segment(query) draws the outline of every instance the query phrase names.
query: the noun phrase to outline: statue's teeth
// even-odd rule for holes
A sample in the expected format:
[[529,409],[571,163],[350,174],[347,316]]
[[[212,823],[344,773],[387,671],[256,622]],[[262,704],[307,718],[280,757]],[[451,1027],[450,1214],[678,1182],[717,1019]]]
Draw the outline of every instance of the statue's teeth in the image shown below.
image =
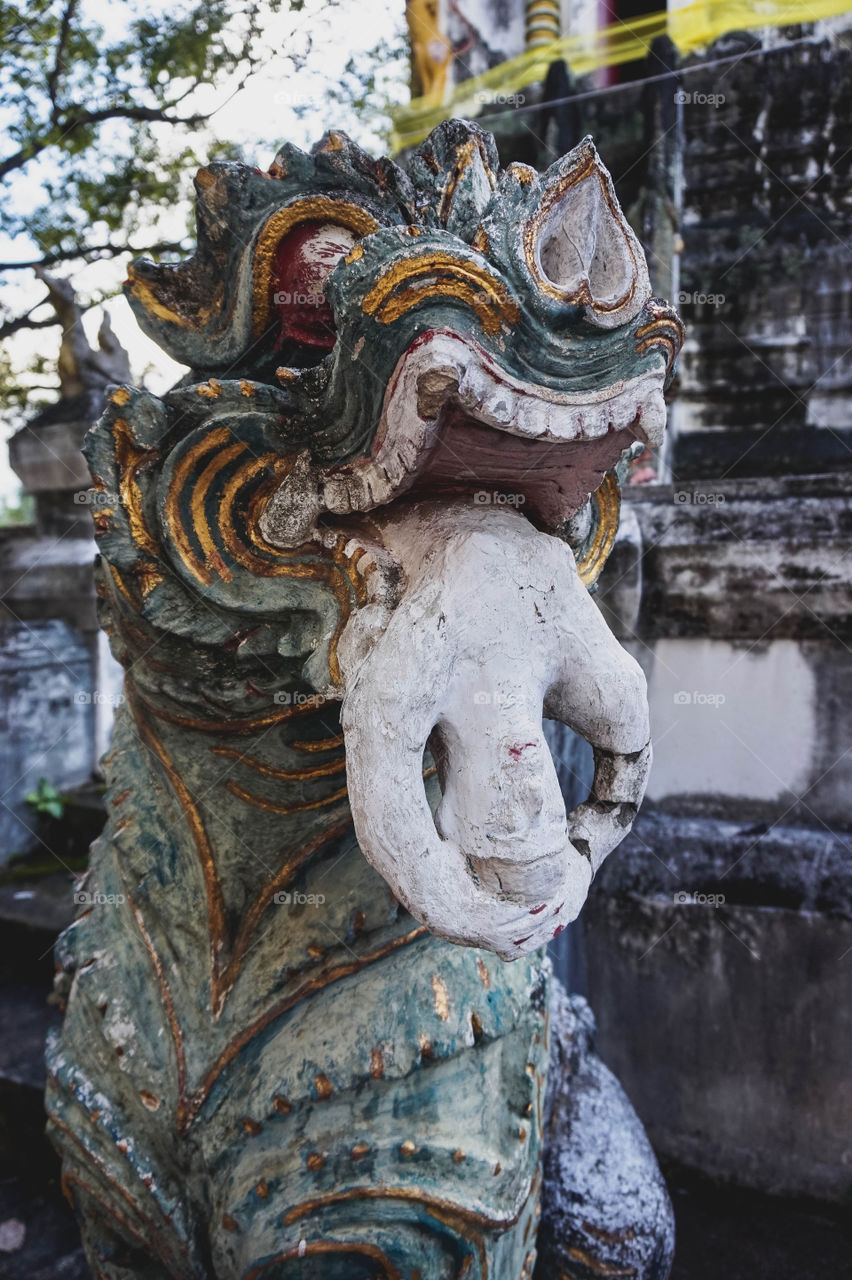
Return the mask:
[[583,438],[588,439],[595,439],[606,435],[609,428],[612,413],[611,406],[605,404],[596,408],[589,409],[584,415]]
[[516,402],[515,421],[515,427],[518,432],[529,437],[534,437],[541,434],[544,427],[540,421],[539,406],[533,401],[528,400],[522,397],[518,397]]
[[382,458],[383,468],[391,485],[395,488],[401,481],[406,472],[405,466],[401,458],[394,452],[388,451]]
[[658,386],[647,399],[643,407],[639,425],[646,443],[653,447],[659,446],[662,442],[665,432],[667,417],[667,411],[662,388]]
[[349,477],[348,483],[349,499],[352,511],[365,509],[368,501],[368,492],[363,473],[357,473]]
[[389,474],[394,485],[398,485],[406,473],[408,469],[402,457],[397,453],[390,453],[388,459],[388,466]]
[[535,433],[537,437],[549,437],[552,433],[554,414],[553,407],[549,402],[543,400],[534,402],[534,419],[536,428]]
[[503,388],[497,387],[483,403],[483,410],[495,425],[505,426],[511,421],[512,407],[515,399]]

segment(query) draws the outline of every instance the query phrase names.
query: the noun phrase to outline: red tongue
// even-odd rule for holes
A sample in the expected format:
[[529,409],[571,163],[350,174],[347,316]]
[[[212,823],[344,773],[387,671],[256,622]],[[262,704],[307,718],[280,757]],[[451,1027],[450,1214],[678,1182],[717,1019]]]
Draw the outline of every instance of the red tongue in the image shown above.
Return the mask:
[[563,442],[539,441],[517,436],[471,421],[456,409],[443,413],[438,439],[412,485],[411,496],[469,495],[474,504],[516,508],[546,529],[553,530],[580,508],[635,438],[629,428],[594,439]]

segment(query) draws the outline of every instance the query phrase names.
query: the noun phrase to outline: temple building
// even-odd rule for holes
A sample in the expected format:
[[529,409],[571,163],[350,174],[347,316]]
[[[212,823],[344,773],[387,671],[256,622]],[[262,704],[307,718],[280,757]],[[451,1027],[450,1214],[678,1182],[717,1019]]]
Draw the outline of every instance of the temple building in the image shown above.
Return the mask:
[[[648,675],[655,757],[647,797],[633,833],[603,868],[592,901],[556,961],[572,989],[586,989],[598,1021],[600,1047],[636,1106],[660,1155],[743,1186],[838,1201],[848,1187],[852,1026],[845,1014],[852,929],[852,801],[850,620],[852,453],[852,348],[849,174],[852,17],[839,4],[793,5],[558,3],[553,0],[441,0],[408,6],[415,99],[395,115],[396,137],[403,149],[446,114],[473,116],[496,135],[503,164],[516,160],[542,169],[590,133],[613,176],[618,198],[643,242],[655,291],[675,301],[687,326],[663,454],[634,461],[617,546],[597,596],[617,634]],[[574,804],[591,778],[585,746],[557,731],[566,793]]]

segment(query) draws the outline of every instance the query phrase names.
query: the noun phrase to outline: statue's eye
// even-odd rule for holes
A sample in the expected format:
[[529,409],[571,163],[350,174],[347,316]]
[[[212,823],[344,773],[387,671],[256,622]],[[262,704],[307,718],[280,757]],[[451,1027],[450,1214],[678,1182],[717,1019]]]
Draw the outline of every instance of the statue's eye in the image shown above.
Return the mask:
[[302,223],[282,238],[275,251],[269,283],[269,319],[275,330],[275,348],[279,349],[286,343],[292,342],[326,351],[334,346],[336,335],[332,309],[324,291],[327,279],[336,264],[353,246],[357,237],[353,231],[343,226],[315,221]]
[[634,319],[651,295],[643,250],[622,215],[607,176],[598,164],[596,154],[583,153],[583,159],[573,169],[551,180],[526,241],[528,264],[543,291],[564,302],[582,306],[587,319],[598,327],[613,328]]

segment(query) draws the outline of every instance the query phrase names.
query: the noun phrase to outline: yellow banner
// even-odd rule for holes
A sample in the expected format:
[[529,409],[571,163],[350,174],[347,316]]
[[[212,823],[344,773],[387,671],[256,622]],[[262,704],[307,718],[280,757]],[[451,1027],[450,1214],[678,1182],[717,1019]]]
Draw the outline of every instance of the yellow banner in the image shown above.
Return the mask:
[[527,86],[544,80],[551,62],[564,59],[575,76],[585,75],[598,69],[644,58],[656,36],[668,35],[683,55],[705,45],[731,31],[797,24],[837,16],[852,11],[848,0],[700,0],[685,8],[648,15],[626,23],[618,22],[590,33],[567,36],[528,51],[456,86],[438,100],[435,95],[419,98],[393,111],[393,141],[396,150],[421,142],[436,125],[450,117],[472,118]]

